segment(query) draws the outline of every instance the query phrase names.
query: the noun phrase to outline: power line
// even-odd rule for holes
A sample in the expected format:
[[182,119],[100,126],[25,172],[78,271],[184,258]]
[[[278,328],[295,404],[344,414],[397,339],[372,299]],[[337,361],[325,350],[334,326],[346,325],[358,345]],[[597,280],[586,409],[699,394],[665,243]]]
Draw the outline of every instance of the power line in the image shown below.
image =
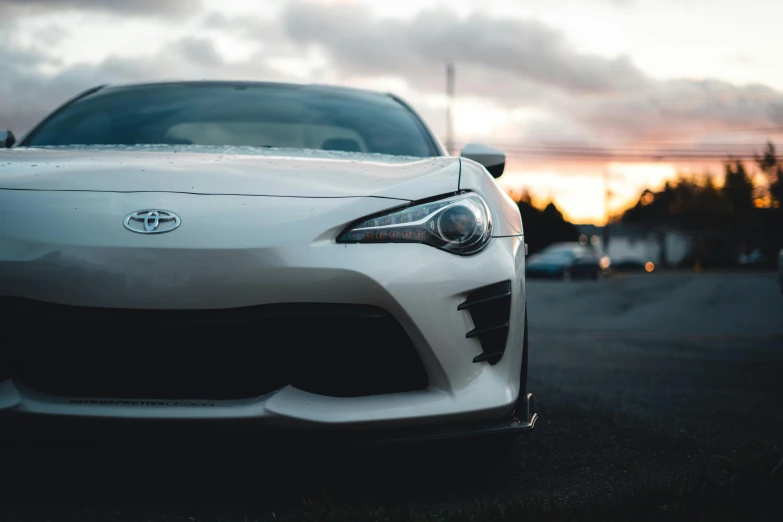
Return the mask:
[[560,151],[571,152],[604,153],[628,153],[651,154],[714,154],[725,155],[734,153],[743,154],[751,154],[756,151],[749,151],[748,149],[754,147],[749,145],[733,147],[734,151],[729,148],[724,148],[717,150],[706,150],[698,147],[690,148],[652,148],[630,147],[608,147],[586,146],[546,145],[527,145],[516,143],[499,144],[495,142],[495,146],[503,146],[510,149],[535,152],[541,151],[548,152],[556,152]]
[[[526,139],[505,137],[507,138],[496,138],[486,141],[497,146],[551,147],[589,148],[594,149],[636,149],[643,150],[648,149],[657,150],[668,145],[674,147],[682,145],[687,150],[694,150],[714,148],[721,149],[763,147],[769,139],[766,139],[764,143],[757,142],[751,143],[695,143],[691,140],[662,140],[658,141],[654,140],[633,141],[629,143],[624,142],[601,140],[580,141],[570,140],[539,140],[533,141]],[[455,145],[463,146],[469,143],[485,141],[480,138],[474,140],[456,141]]]
[[752,161],[756,159],[756,155],[747,153],[739,154],[719,153],[693,153],[649,152],[598,151],[538,150],[530,150],[511,147],[503,149],[508,157],[517,158],[526,158],[531,160],[551,162],[564,161],[587,161],[610,162],[614,161],[629,162],[658,162],[662,161],[677,162],[724,162],[729,160]]
[[653,150],[631,149],[611,149],[564,147],[531,147],[512,145],[501,148],[506,153],[513,152],[518,154],[539,155],[562,155],[592,157],[611,157],[620,156],[698,158],[724,158],[732,157],[739,158],[744,157],[753,158],[758,154],[754,151],[749,152],[737,150],[733,151],[706,151],[698,149],[667,149]]
[[594,160],[603,162],[614,161],[641,162],[670,161],[691,161],[698,162],[702,161],[721,162],[728,160],[754,160],[756,155],[748,154],[683,154],[651,153],[647,154],[639,153],[595,153],[560,151],[530,151],[514,149],[505,149],[506,155],[513,157],[528,157],[550,161],[561,160]]
[[[592,140],[588,142],[584,141],[564,140],[532,140],[520,138],[496,138],[486,141],[497,146],[519,146],[531,148],[565,148],[588,149],[612,149],[635,150],[659,150],[667,148],[678,150],[729,149],[764,147],[768,141],[775,141],[767,139],[751,143],[726,143],[695,143],[691,141],[662,141],[647,140],[627,142]],[[455,145],[463,146],[469,143],[483,140],[480,138],[473,140],[456,141]]]
[[783,132],[783,126],[773,126],[771,127],[752,128],[738,129],[730,129],[722,131],[711,131],[710,134],[739,133],[764,132]]
[[[522,138],[507,137],[496,137],[488,142],[498,146],[552,147],[599,148],[613,148],[621,142],[617,140],[597,140],[591,139],[588,145],[583,141],[551,139],[532,142],[528,141],[531,145],[525,145],[520,141]],[[694,143],[694,140],[682,139],[678,140],[668,139],[655,140],[646,139],[644,140],[633,140],[631,145],[623,144],[620,148],[642,149],[646,147],[656,147],[664,145],[689,145],[688,150],[698,150],[704,148],[718,148],[722,149],[733,148],[744,148],[761,146],[765,144],[741,143]],[[711,136],[724,134],[745,133],[769,133],[775,135],[783,135],[783,126],[776,126],[772,127],[765,127],[738,129],[732,129],[721,131],[708,131],[700,133],[702,137],[706,135]],[[477,139],[475,140],[462,140],[454,142],[455,146],[463,146],[469,143],[483,140]],[[764,141],[769,141],[768,136]]]
[[540,158],[582,160],[592,159],[606,161],[724,161],[728,159],[747,160],[754,160],[760,152],[755,146],[737,144],[714,150],[706,149],[702,147],[682,148],[603,147],[591,146],[579,146],[554,144],[542,145],[506,144],[490,143],[500,149],[508,155],[516,157],[536,157]]

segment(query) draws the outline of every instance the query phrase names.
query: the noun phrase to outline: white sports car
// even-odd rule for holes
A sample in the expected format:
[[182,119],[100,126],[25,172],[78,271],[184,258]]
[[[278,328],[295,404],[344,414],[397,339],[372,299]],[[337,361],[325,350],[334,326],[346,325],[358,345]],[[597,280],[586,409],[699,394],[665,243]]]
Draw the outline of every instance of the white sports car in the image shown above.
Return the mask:
[[0,155],[0,331],[4,339],[0,362],[0,434],[23,439],[39,436],[218,437],[382,443],[486,435],[511,441],[535,425],[532,397],[526,390],[528,356],[524,273],[525,245],[519,209],[492,178],[501,175],[506,157],[489,147],[469,145],[459,157],[450,157],[419,116],[396,96],[336,87],[242,82],[174,82],[100,87],[88,90],[57,109],[16,143],[12,132],[2,132]]

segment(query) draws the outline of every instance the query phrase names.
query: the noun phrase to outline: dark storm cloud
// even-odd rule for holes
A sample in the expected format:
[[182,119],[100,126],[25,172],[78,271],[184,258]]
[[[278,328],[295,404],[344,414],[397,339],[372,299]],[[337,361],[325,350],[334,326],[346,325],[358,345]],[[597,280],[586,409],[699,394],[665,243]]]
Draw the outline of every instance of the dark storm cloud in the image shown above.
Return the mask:
[[200,0],[0,0],[0,16],[20,16],[34,14],[49,13],[70,10],[79,10],[97,12],[107,12],[125,15],[161,15],[165,16],[186,14],[190,12],[197,12],[201,4]]

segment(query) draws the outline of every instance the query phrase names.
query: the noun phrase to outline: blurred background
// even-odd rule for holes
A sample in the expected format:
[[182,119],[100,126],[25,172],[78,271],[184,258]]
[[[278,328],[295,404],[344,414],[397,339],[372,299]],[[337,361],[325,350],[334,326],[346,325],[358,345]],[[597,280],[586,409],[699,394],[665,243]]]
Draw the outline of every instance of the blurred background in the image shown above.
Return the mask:
[[507,152],[509,160],[501,183],[521,207],[532,253],[556,241],[582,241],[609,255],[615,268],[676,267],[694,269],[775,266],[783,240],[783,167],[776,147],[783,134],[783,74],[778,54],[783,35],[779,28],[779,0],[522,0],[365,0],[135,0],[0,0],[0,125],[20,135],[53,108],[81,90],[98,84],[169,79],[241,79],[339,84],[396,92],[421,112],[453,154],[470,141],[484,142]]
[[[244,449],[144,454],[127,449],[21,454],[0,483],[0,505],[15,514],[2,520],[184,520],[280,520],[281,508],[294,512],[287,520],[409,520],[525,520],[532,521],[725,520],[777,520],[783,512],[783,306],[783,273],[773,274],[783,242],[783,1],[769,0],[0,0],[0,129],[11,129],[19,138],[43,116],[82,90],[107,83],[210,79],[326,83],[395,92],[420,112],[453,155],[469,142],[485,143],[507,153],[506,173],[497,181],[519,205],[531,256],[527,258],[530,352],[529,388],[535,392],[541,420],[502,473],[472,473],[463,460],[428,467],[414,457],[380,460],[333,456],[295,461],[253,458]],[[534,276],[580,280],[564,284],[531,280]]]

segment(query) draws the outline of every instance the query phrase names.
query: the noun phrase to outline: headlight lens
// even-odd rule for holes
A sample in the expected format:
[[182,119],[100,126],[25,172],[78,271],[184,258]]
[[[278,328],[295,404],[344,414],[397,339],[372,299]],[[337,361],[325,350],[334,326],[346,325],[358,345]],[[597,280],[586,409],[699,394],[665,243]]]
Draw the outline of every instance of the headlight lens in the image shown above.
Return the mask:
[[489,209],[481,197],[473,193],[467,193],[456,196],[418,205],[363,221],[350,227],[337,238],[338,243],[425,243],[456,254],[467,255],[480,251],[490,239],[492,226]]

